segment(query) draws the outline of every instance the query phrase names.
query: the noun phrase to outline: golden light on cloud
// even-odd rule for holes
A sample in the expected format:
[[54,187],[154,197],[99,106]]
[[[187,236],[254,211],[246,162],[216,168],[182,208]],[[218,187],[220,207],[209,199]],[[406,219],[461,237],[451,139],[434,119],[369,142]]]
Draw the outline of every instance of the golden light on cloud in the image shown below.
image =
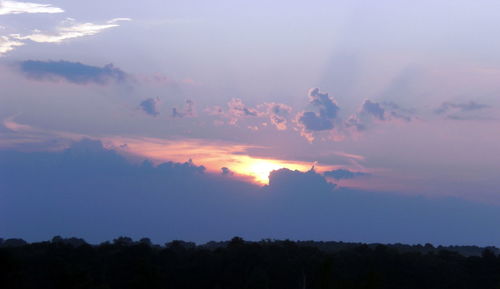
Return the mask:
[[104,143],[113,148],[123,152],[143,158],[149,159],[156,163],[160,163],[165,161],[184,162],[192,158],[195,164],[205,166],[207,170],[215,173],[220,172],[221,168],[226,167],[237,175],[248,176],[252,177],[254,181],[260,184],[267,184],[269,174],[274,170],[285,168],[293,170],[308,171],[314,163],[252,157],[246,153],[248,149],[256,147],[254,146],[236,144],[195,139],[187,140],[168,140],[153,138],[107,137],[103,139]]

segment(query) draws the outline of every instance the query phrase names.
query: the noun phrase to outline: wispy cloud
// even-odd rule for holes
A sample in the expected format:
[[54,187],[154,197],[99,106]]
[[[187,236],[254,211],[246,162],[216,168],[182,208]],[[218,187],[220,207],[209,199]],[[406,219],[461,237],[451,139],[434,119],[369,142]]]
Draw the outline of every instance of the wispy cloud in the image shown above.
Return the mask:
[[28,2],[10,1],[0,1],[0,15],[16,14],[31,13],[61,13],[65,11],[58,7],[53,6],[50,4],[44,4]]
[[21,46],[25,44],[24,43],[16,40],[14,40],[6,36],[0,36],[0,56],[1,56],[6,53],[15,49],[15,47]]
[[110,20],[105,23],[101,24],[89,23],[77,23],[74,19],[68,18],[63,24],[56,29],[56,33],[43,33],[37,30],[35,30],[33,34],[23,36],[19,34],[12,34],[11,36],[16,39],[21,40],[29,40],[40,43],[60,43],[67,40],[82,37],[95,35],[105,30],[119,26],[118,22],[123,21],[130,21],[130,18],[115,18]]
[[482,104],[472,101],[462,103],[448,102],[444,102],[436,109],[433,111],[437,114],[442,115],[449,119],[461,120],[474,119],[478,119],[482,118],[473,113],[491,107],[488,105]]
[[359,111],[349,117],[345,123],[346,128],[353,127],[359,131],[366,130],[374,121],[377,122],[403,121],[408,122],[412,120],[414,116],[414,111],[410,109],[403,108],[396,104],[392,102],[379,102],[373,101],[366,99],[360,107]]
[[347,179],[351,179],[359,177],[371,176],[370,175],[369,173],[353,171],[345,169],[337,169],[335,170],[327,171],[323,173],[324,176],[329,177],[330,177],[336,180]]
[[442,114],[451,111],[456,111],[465,112],[479,110],[490,107],[488,105],[477,103],[473,101],[472,101],[465,103],[461,103],[445,102],[440,105],[441,106],[434,111],[438,114]]

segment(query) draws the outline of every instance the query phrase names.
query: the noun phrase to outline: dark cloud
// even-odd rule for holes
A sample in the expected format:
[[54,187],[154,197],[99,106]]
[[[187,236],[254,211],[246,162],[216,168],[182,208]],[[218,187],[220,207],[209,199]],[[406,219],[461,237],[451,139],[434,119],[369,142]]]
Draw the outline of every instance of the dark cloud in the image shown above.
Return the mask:
[[264,187],[248,183],[228,174],[212,173],[190,160],[184,163],[168,162],[155,166],[148,162],[133,165],[115,151],[103,148],[99,141],[83,140],[64,151],[26,153],[0,150],[0,236],[19,237],[29,240],[45,240],[55,235],[78,235],[93,243],[123,235],[138,238],[146,235],[157,242],[181,239],[202,242],[225,239],[236,235],[252,240],[264,238],[334,240],[351,240],[364,242],[457,243],[496,244],[500,238],[500,232],[492,230],[500,221],[500,210],[496,207],[451,199],[430,199],[352,190],[337,187],[327,181],[324,176],[312,170],[304,172],[281,169],[270,173],[270,184]]
[[19,63],[19,68],[23,74],[30,78],[40,80],[48,80],[52,81],[63,80],[77,84],[84,84],[93,83],[103,85],[113,82],[122,82],[127,80],[128,76],[125,72],[111,64],[108,64],[102,67],[86,65],[79,62],[59,61],[43,61],[27,60]]
[[141,109],[146,113],[152,116],[157,116],[159,113],[157,106],[157,105],[159,102],[159,98],[150,98],[143,100],[140,104]]
[[186,100],[186,102],[184,108],[181,110],[174,108],[172,110],[172,117],[176,118],[193,117],[195,116],[194,102],[191,100]]
[[317,131],[330,130],[335,127],[335,120],[337,117],[340,109],[336,102],[333,98],[329,97],[328,93],[324,93],[320,92],[319,88],[314,88],[309,91],[309,100],[312,105],[317,108],[317,112],[309,111],[300,112],[297,116],[297,120],[300,125],[302,125],[304,130],[309,131]]
[[310,103],[318,107],[319,109],[319,116],[323,118],[327,118],[332,119],[336,118],[339,108],[333,98],[329,97],[328,93],[324,93],[320,92],[319,88],[313,88],[309,93]]
[[284,168],[270,172],[269,181],[268,189],[277,193],[290,193],[293,191],[298,191],[314,193],[326,192],[331,193],[336,185],[328,182],[326,180],[322,175],[317,173],[314,169],[304,172]]
[[374,120],[381,122],[387,122],[396,121],[396,120],[409,122],[413,119],[415,112],[411,109],[406,109],[401,107],[393,102],[378,102],[370,100],[365,100],[362,105],[358,112],[350,116],[345,123],[345,127],[355,127],[359,131],[365,130],[371,126]]
[[362,112],[371,115],[376,118],[380,120],[385,120],[384,113],[385,115],[385,111],[379,103],[370,101],[371,100],[365,100],[362,106]]
[[221,170],[221,174],[224,175],[233,175],[233,173],[230,169],[226,167],[222,167]]
[[355,172],[345,169],[335,169],[337,170],[327,171],[323,173],[324,176],[333,178],[337,180],[346,179],[351,179],[359,177],[369,176],[370,174],[362,172]]
[[313,112],[303,112],[299,115],[298,119],[299,123],[303,125],[306,130],[312,131],[316,131],[329,130],[334,128],[334,124],[332,120],[327,118],[323,118],[319,116],[318,115],[317,113]]

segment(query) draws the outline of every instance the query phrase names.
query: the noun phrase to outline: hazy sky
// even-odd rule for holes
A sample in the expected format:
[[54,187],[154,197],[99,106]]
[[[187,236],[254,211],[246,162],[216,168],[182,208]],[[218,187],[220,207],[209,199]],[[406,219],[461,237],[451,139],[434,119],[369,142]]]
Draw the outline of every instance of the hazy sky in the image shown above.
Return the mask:
[[[251,1],[114,1],[0,1],[0,147],[2,158],[14,154],[25,167],[48,151],[56,156],[82,139],[100,141],[108,153],[117,152],[133,166],[147,159],[155,166],[167,161],[183,163],[191,159],[195,166],[205,166],[205,173],[217,179],[221,174],[242,186],[249,186],[259,191],[267,189],[269,172],[283,168],[307,172],[313,167],[320,180],[333,184],[332,194],[343,190],[360,192],[357,199],[381,197],[375,206],[381,206],[387,196],[404,199],[409,204],[416,198],[424,197],[425,202],[440,204],[447,198],[483,205],[500,206],[500,118],[500,39],[498,35],[500,2],[496,1]],[[0,174],[0,192],[13,210],[25,203],[10,198],[24,190]],[[39,190],[48,196],[61,189],[56,182],[66,183],[65,175]],[[458,239],[451,233],[436,242],[486,242],[491,239]],[[225,234],[175,235],[202,240],[240,232],[228,229]],[[346,232],[342,237],[354,240],[381,240],[378,234],[363,236]],[[240,234],[255,238],[267,237],[249,224]],[[305,202],[292,217],[314,211],[317,204]],[[389,234],[384,240],[425,241],[425,237],[404,237]],[[315,238],[314,229],[310,234],[290,229],[289,237]],[[40,238],[46,235],[29,233],[21,230],[1,233]],[[8,172],[14,160],[0,160],[2,172]],[[116,194],[111,185],[98,189],[103,194]],[[21,182],[30,183],[37,173],[29,171]],[[266,208],[273,199],[264,197],[258,201]],[[279,237],[287,237],[287,231],[281,223]],[[335,234],[318,234],[319,238],[335,238]],[[50,233],[57,233],[58,226],[46,220],[54,229]],[[180,186],[165,192],[190,189]],[[105,235],[88,233],[96,240]],[[110,211],[123,209],[118,203]],[[27,169],[19,165],[20,176]],[[168,234],[157,238],[171,238]]]

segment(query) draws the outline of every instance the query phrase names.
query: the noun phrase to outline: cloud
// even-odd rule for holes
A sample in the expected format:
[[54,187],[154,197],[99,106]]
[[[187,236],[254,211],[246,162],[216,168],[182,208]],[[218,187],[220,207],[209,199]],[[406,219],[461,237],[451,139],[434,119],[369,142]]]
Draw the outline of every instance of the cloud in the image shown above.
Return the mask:
[[286,130],[287,128],[288,117],[293,109],[289,106],[284,104],[278,103],[265,103],[258,106],[259,110],[264,112],[260,114],[264,114],[268,116],[271,123],[279,130]]
[[307,138],[310,141],[314,140],[313,132],[331,130],[335,128],[340,108],[333,98],[329,97],[328,93],[320,92],[319,88],[314,88],[309,90],[308,95],[310,104],[316,108],[318,112],[310,111],[305,111],[299,112],[296,116],[296,121],[301,130],[301,134]]
[[333,240],[351,240],[363,242],[458,243],[497,244],[500,233],[490,231],[500,220],[498,207],[467,202],[455,199],[429,199],[339,188],[327,181],[324,176],[312,170],[304,172],[282,169],[271,172],[269,186],[259,186],[245,182],[232,175],[208,172],[203,166],[191,162],[166,162],[155,167],[149,162],[132,164],[115,151],[104,148],[99,141],[84,140],[63,151],[28,153],[0,150],[0,234],[4,236],[15,236],[31,240],[43,240],[55,235],[78,235],[91,242],[98,242],[125,234],[135,238],[146,235],[154,240],[164,242],[174,239],[184,239],[198,242],[225,239],[238,235],[251,240],[266,238]]
[[124,71],[110,64],[100,67],[83,64],[79,62],[59,61],[45,61],[27,60],[19,63],[20,71],[27,77],[38,80],[48,80],[52,81],[63,80],[77,84],[83,84],[94,83],[104,85],[113,82],[123,82],[129,77]]
[[475,118],[472,114],[474,112],[489,108],[489,105],[482,104],[472,101],[462,103],[444,102],[437,108],[433,111],[437,114],[446,116],[446,118],[460,120]]
[[244,117],[254,117],[258,115],[258,114],[257,110],[248,107],[243,103],[241,99],[235,98],[234,98],[229,101],[227,105],[228,107],[228,113],[233,116],[237,118]]
[[6,53],[13,50],[17,47],[22,46],[25,44],[21,42],[16,40],[12,40],[12,39],[6,36],[0,36],[0,56],[1,56]]
[[236,125],[240,119],[246,118],[250,118],[262,116],[262,113],[257,110],[257,109],[246,106],[241,99],[237,98],[232,98],[227,104],[227,110],[224,110],[224,108],[219,106],[215,106],[207,109],[206,111],[211,115],[222,117],[228,119],[228,123],[231,125]]
[[[260,126],[266,126],[269,124],[263,119],[268,118],[270,123],[278,130],[287,130],[288,119],[292,109],[291,107],[285,104],[272,102],[259,104],[254,107],[246,106],[240,98],[232,98],[227,104],[227,110],[220,106],[214,106],[205,110],[211,115],[218,116],[227,119],[230,125],[237,125],[240,120],[247,119],[253,119],[254,122],[246,127],[253,130],[259,130]],[[259,120],[259,123],[255,122]]]
[[286,168],[282,168],[271,172],[269,176],[269,182],[268,189],[282,191],[282,193],[289,193],[298,190],[303,190],[303,192],[332,192],[336,185],[330,183],[320,174],[318,174],[313,168],[306,172],[302,172],[297,170],[291,170]]
[[331,119],[319,117],[315,112],[302,112],[301,114],[300,112],[298,119],[299,123],[303,125],[306,130],[312,131],[316,131],[329,130],[334,128],[334,124]]
[[172,117],[176,118],[193,117],[196,115],[195,109],[194,106],[194,102],[191,100],[186,100],[184,108],[181,110],[174,108],[172,110]]
[[355,172],[345,169],[335,169],[337,170],[327,171],[322,174],[327,177],[330,177],[337,180],[346,179],[351,179],[359,177],[369,176],[370,174],[369,173],[359,172]]
[[224,175],[234,175],[234,174],[230,169],[226,167],[222,167],[221,170],[221,174]]
[[362,106],[362,112],[371,115],[376,118],[380,120],[385,120],[384,113],[385,115],[385,111],[379,103],[373,102],[369,100],[365,100],[365,101]]
[[375,122],[389,122],[398,120],[407,122],[411,121],[413,117],[414,111],[410,109],[405,109],[396,104],[392,102],[377,102],[370,100],[366,99],[362,104],[359,110],[348,118],[345,123],[345,127],[355,127],[358,131],[362,131],[367,129],[371,125]]
[[32,34],[23,36],[19,34],[12,34],[11,37],[20,40],[30,40],[34,42],[43,43],[59,43],[67,40],[86,36],[90,36],[95,35],[101,32],[101,31],[119,26],[118,22],[123,21],[129,21],[132,19],[126,18],[118,18],[112,19],[103,24],[87,23],[76,23],[74,19],[68,18],[63,24],[57,28],[57,32],[53,34],[42,33],[37,30]]
[[141,109],[146,113],[152,116],[156,116],[160,113],[159,112],[157,108],[157,104],[159,103],[159,99],[158,97],[156,98],[150,98],[143,100],[140,104]]
[[43,4],[27,2],[9,1],[0,1],[0,15],[16,14],[29,13],[61,13],[65,11],[59,7],[55,7],[50,4]]
[[307,111],[301,112],[297,115],[297,119],[298,123],[302,126],[304,130],[309,131],[317,131],[330,130],[334,128],[335,124],[335,119],[337,118],[338,112],[340,109],[336,102],[333,98],[329,97],[328,93],[324,93],[320,92],[319,88],[314,88],[309,90],[309,101],[312,105],[318,109],[318,112]]

